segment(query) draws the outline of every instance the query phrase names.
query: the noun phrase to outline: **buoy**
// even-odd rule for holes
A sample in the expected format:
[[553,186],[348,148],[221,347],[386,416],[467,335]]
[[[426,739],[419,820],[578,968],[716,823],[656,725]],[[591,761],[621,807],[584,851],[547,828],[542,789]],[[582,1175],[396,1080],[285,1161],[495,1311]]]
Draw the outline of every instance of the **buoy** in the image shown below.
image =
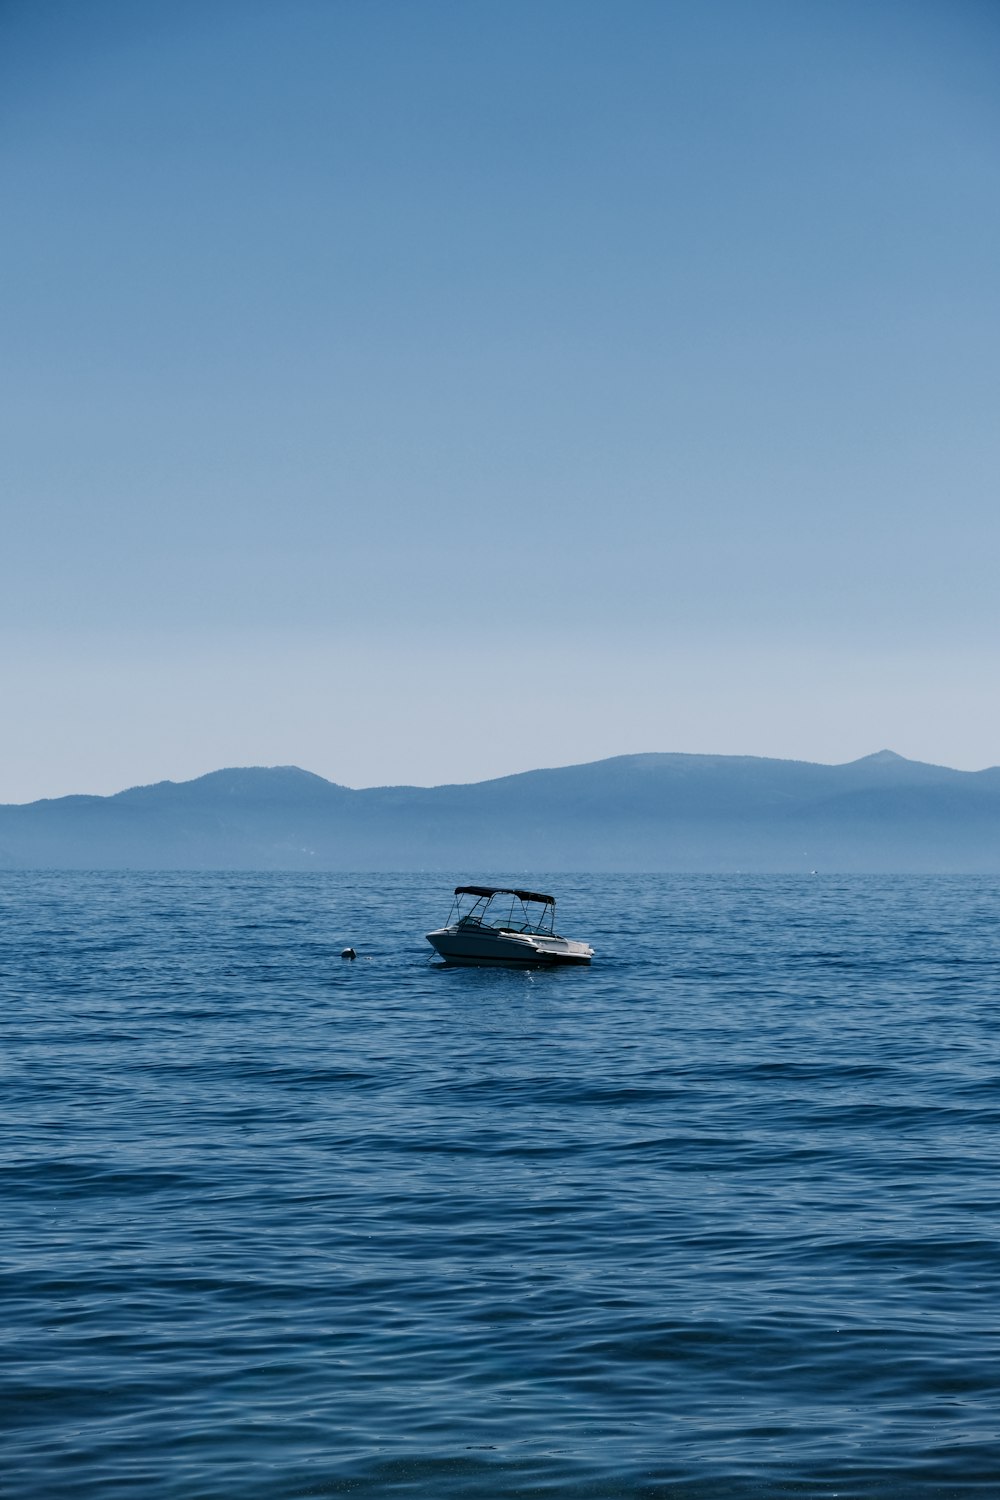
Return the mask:
[[351,946],[343,950],[341,954],[342,959],[348,959],[352,960],[356,958],[356,952]]

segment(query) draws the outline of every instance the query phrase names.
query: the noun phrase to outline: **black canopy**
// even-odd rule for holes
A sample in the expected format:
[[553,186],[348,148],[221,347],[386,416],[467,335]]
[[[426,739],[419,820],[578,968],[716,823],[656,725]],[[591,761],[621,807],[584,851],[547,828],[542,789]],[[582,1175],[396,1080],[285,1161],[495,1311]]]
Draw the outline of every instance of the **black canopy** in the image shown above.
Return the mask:
[[460,886],[455,889],[454,895],[468,894],[480,897],[491,897],[498,894],[510,894],[524,901],[528,901],[554,905],[556,900],[553,896],[520,889],[487,887],[483,886]]

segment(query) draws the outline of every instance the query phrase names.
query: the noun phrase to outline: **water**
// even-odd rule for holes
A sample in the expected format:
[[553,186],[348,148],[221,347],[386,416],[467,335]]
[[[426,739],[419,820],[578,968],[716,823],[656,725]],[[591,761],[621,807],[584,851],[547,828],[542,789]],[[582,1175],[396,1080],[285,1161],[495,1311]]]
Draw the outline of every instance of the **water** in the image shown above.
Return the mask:
[[436,969],[422,937],[447,911],[447,882],[433,876],[34,874],[0,876],[2,1191],[2,1494],[6,1497],[306,1497],[678,1497],[946,1497],[1000,1493],[1000,1213],[998,1201],[1000,881],[986,880],[556,877],[561,930],[595,943],[593,968],[544,973]]

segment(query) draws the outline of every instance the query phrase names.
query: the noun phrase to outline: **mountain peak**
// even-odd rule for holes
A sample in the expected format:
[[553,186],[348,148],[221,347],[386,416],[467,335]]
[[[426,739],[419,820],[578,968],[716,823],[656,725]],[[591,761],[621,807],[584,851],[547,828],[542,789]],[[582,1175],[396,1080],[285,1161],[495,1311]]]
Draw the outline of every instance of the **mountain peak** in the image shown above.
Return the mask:
[[113,800],[123,802],[176,800],[191,801],[206,801],[215,798],[232,799],[301,798],[320,797],[341,793],[344,789],[320,776],[295,766],[247,766],[223,768],[179,783],[165,781],[131,788],[116,794]]

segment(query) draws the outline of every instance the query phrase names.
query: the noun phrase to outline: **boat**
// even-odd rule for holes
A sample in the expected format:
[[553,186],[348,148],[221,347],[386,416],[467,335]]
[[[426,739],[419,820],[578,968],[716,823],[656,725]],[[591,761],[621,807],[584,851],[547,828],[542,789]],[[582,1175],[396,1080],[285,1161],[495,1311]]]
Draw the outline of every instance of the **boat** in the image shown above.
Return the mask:
[[446,926],[426,934],[427,940],[447,964],[524,966],[539,967],[572,964],[590,964],[594,950],[588,944],[558,936],[554,930],[555,900],[553,896],[521,889],[471,885],[455,887],[453,906]]

